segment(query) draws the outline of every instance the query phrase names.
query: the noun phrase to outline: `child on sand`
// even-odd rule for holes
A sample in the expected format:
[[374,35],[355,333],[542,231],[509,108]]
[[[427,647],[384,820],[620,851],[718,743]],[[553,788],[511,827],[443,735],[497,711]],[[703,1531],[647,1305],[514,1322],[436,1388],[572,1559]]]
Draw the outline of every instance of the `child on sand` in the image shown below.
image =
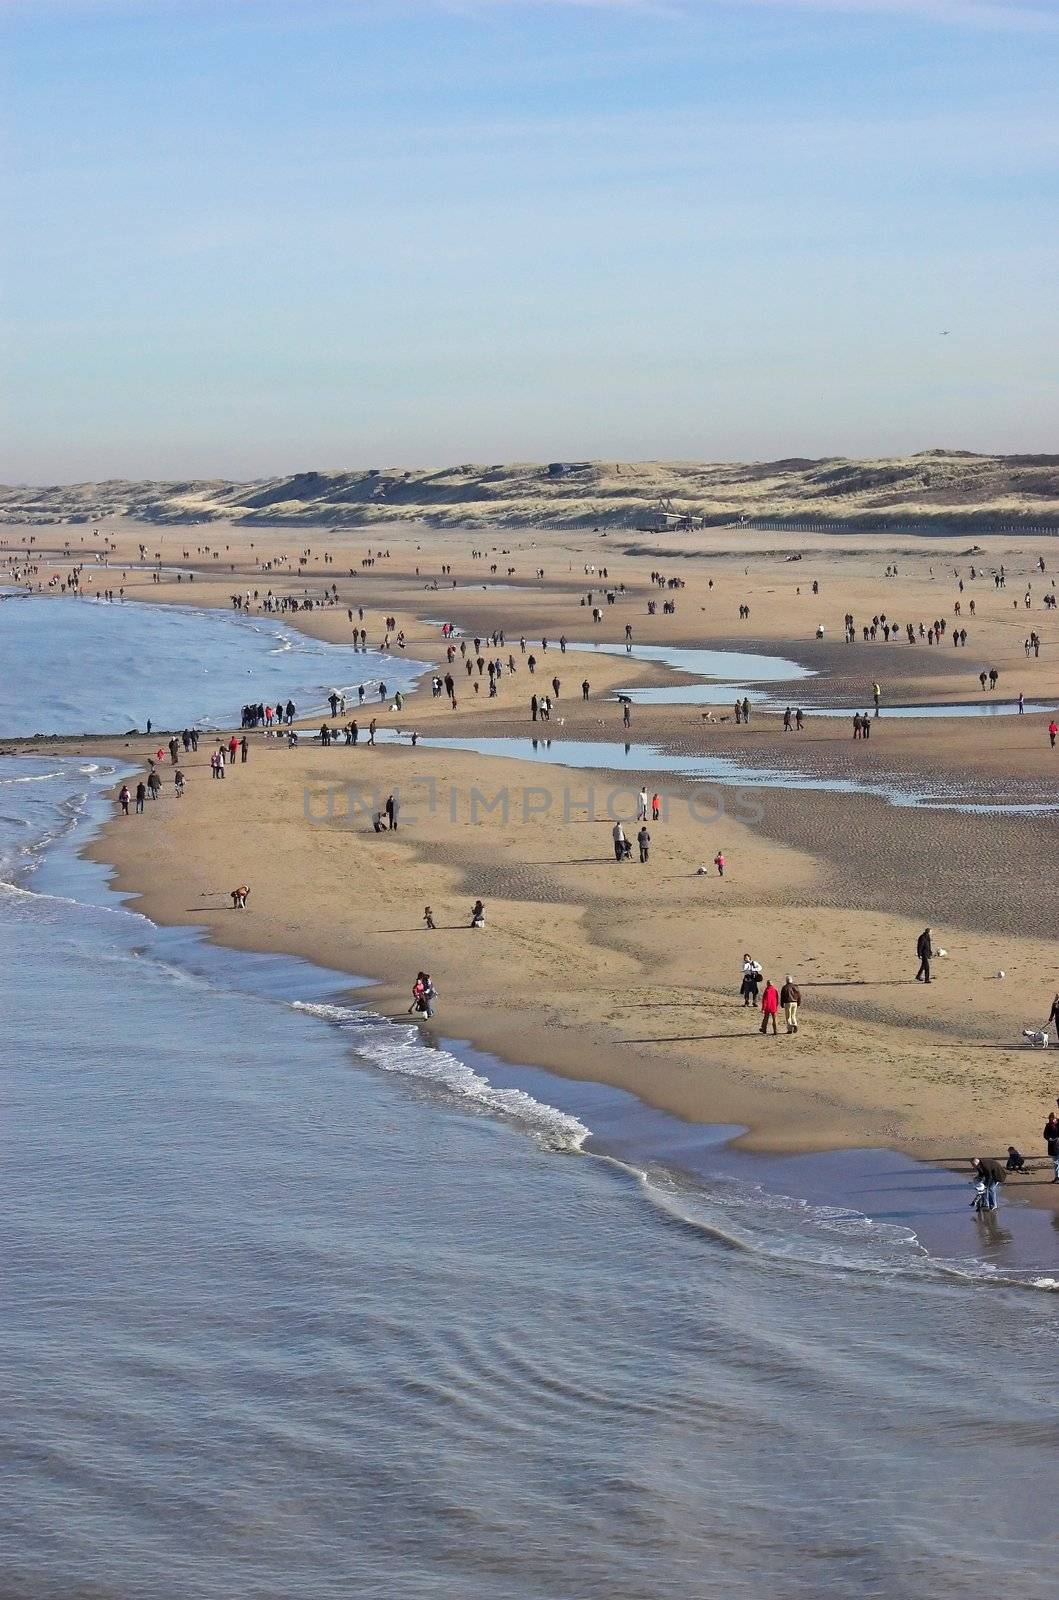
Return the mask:
[[230,892],[233,906],[233,909],[245,909],[250,891],[250,887],[244,884],[235,888]]
[[433,917],[432,909],[428,904],[424,909],[423,919],[425,926],[428,930],[435,930],[436,926]]

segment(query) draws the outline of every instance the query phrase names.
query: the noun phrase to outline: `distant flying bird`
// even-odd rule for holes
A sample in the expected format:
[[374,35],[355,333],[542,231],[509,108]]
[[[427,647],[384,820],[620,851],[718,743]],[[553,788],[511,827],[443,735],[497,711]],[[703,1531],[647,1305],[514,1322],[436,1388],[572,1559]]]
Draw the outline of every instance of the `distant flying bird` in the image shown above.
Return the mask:
[[949,330],[941,330],[939,336],[944,337],[949,336]]

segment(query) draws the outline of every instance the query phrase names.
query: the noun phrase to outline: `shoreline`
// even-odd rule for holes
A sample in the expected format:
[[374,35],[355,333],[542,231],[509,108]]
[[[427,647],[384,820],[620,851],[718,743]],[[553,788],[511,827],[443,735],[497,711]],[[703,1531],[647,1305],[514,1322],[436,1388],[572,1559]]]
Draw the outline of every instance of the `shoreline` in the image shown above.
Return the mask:
[[[737,1141],[740,1147],[774,1151],[837,1148],[888,1147],[906,1151],[917,1159],[937,1160],[937,1141],[918,1133],[905,1137],[908,1131],[892,1120],[871,1129],[867,1142],[862,1137],[865,1120],[878,1121],[881,1106],[856,1094],[858,1083],[849,1084],[847,1072],[833,1070],[830,1090],[802,1074],[800,1082],[766,1085],[751,1065],[749,1072],[738,1064],[745,1047],[732,1043],[705,1062],[698,1051],[694,1081],[688,1082],[688,1061],[673,1061],[673,1050],[658,1051],[648,1047],[665,1044],[665,1039],[643,1040],[636,1071],[615,1060],[622,1043],[620,1018],[609,1018],[620,1026],[597,1031],[587,1064],[585,1029],[570,1027],[556,1015],[563,1010],[562,1005],[547,1007],[548,1015],[545,1022],[524,1007],[511,1008],[496,990],[477,1007],[469,999],[461,1005],[453,1000],[453,983],[446,979],[439,1020],[447,1033],[470,1038],[502,1059],[516,1063],[527,1054],[548,1068],[585,1081],[614,1083],[637,1095],[647,1105],[654,1105],[702,1125],[717,1121],[749,1125],[750,1132]],[[304,923],[300,929],[271,925],[262,940],[259,916],[246,919],[255,926],[253,939],[251,927],[243,924],[236,930],[211,914],[207,923],[210,938],[248,948],[289,950],[292,955],[303,955],[332,970],[337,964],[312,953],[319,946],[322,954],[326,943],[316,934],[308,935]],[[404,930],[399,946],[390,948],[387,940],[375,941],[373,960],[341,961],[337,965],[370,972],[375,980],[373,998],[384,1006],[395,1002],[400,973],[409,970],[403,950],[415,948],[418,941],[413,930]],[[476,872],[462,849],[453,854],[451,838],[438,859],[435,847],[442,841],[435,838],[412,847],[413,862],[401,864],[401,881],[409,875],[404,866],[410,866],[412,881],[423,872],[440,870],[451,885],[472,882]],[[114,851],[101,845],[101,858],[111,863],[123,888],[143,894],[143,901],[154,921],[168,922],[164,900],[173,898],[156,885],[145,892],[144,874],[133,859],[121,861],[123,850]],[[880,1029],[880,1048],[885,1037],[893,1043],[892,1030],[895,1023],[907,1034],[910,1019],[880,1014],[873,1023],[863,1010],[843,1008],[836,996],[829,996],[827,1017],[831,1031],[850,1025]],[[823,881],[811,855],[801,867],[787,845],[782,852],[784,878],[793,886]],[[630,964],[627,943],[619,939],[606,943],[607,959],[611,966],[627,962],[627,982],[636,985],[635,964]],[[921,1054],[939,1048],[937,1037],[948,1025],[943,1016],[920,1043],[914,1031],[908,1034],[906,1048]],[[318,636],[326,636],[330,629],[304,626],[316,615],[298,612],[272,617],[272,621]],[[431,706],[422,706],[422,694],[410,696],[404,721],[425,724]],[[385,752],[388,773],[398,776],[408,751],[387,745]],[[490,718],[477,718],[477,731],[487,734],[491,725],[510,716],[509,707],[489,707]],[[825,1013],[814,1008],[825,1000],[821,991],[813,1000],[814,1031],[822,1032]],[[418,623],[410,627],[409,648],[421,655],[419,635],[424,624]],[[629,664],[620,654],[610,657],[619,679],[628,675]],[[148,597],[164,604],[185,603],[186,591],[181,595]],[[582,909],[586,921],[593,924],[595,891]],[[582,956],[590,956],[596,942],[591,936],[586,947],[583,941],[574,941]],[[672,987],[657,972],[651,984],[663,994]],[[1016,1072],[1019,1064],[1032,1062],[1025,1052],[1012,1048]],[[1030,963],[1039,965],[1047,959],[1040,950],[1027,951]],[[226,609],[219,601],[213,606],[203,606],[201,590],[195,599],[195,609]],[[342,946],[346,928],[336,930],[332,945]],[[456,756],[444,751],[439,761],[450,767]],[[534,1038],[547,1048],[519,1049]],[[735,650],[747,647],[728,635],[728,648]],[[41,753],[45,740],[30,741],[30,749]],[[113,821],[103,832],[117,841]],[[319,766],[319,747],[312,749],[313,767]],[[770,850],[756,843],[764,864]],[[835,1056],[837,1042],[833,1036],[828,1049]],[[704,1116],[704,1100],[710,1100],[710,1116]],[[176,922],[188,921],[187,912],[177,914]],[[471,706],[474,711],[486,712],[485,703]],[[328,914],[325,902],[318,907],[325,920]],[[420,744],[416,760],[423,761],[424,747]],[[1051,1195],[1038,1198],[1045,1206],[1051,1202]],[[491,908],[497,895],[491,890],[488,896]],[[471,892],[469,888],[455,889],[458,896]],[[811,981],[800,979],[811,994]],[[498,864],[490,859],[489,869],[492,873]],[[356,834],[346,840],[355,848]],[[397,873],[399,863],[395,860],[389,863]],[[93,749],[100,749],[100,741],[92,740]],[[472,771],[488,765],[479,761]],[[598,926],[591,926],[590,934],[598,933]],[[264,910],[256,899],[254,910]],[[578,779],[592,775],[579,771]],[[1008,969],[1015,970],[1016,962],[1011,960]],[[652,922],[650,938],[657,930]],[[1044,1067],[1039,1059],[1031,1065]],[[718,1004],[725,1004],[718,991]],[[645,664],[637,663],[638,674]],[[281,791],[272,787],[273,797]]]
[[[578,1154],[618,1166],[632,1181],[648,1185],[657,1203],[672,1204],[673,1219],[739,1246],[736,1220],[712,1221],[699,1215],[699,1200],[761,1186],[776,1203],[790,1203],[791,1232],[783,1259],[801,1259],[806,1251],[838,1251],[831,1266],[872,1266],[872,1251],[883,1250],[898,1272],[916,1272],[920,1263],[983,1281],[1048,1286],[1043,1216],[1029,1195],[1017,1194],[1010,1202],[1030,1222],[1010,1234],[1001,1221],[988,1232],[966,1226],[967,1174],[886,1148],[794,1153],[741,1148],[742,1131],[717,1123],[686,1122],[596,1078],[562,1078],[550,1069],[504,1058],[440,1029],[431,1029],[423,1042],[449,1055],[484,1085],[471,1100],[555,1154]],[[296,995],[282,1002],[328,1020],[355,1057],[362,1026],[413,1027],[408,1019],[383,1013],[370,1004],[371,979],[318,966],[283,950],[268,953],[297,972]],[[91,861],[100,866],[107,899],[118,898],[126,908],[136,897],[115,886],[115,869],[91,849],[105,824],[103,788],[96,790],[97,817],[81,822],[89,832],[71,852],[81,871]],[[186,925],[193,949],[214,950],[209,962],[189,962],[179,947],[173,958],[191,974],[215,964],[224,949],[205,924]],[[873,1229],[868,1261],[841,1256],[845,1234],[862,1217]],[[60,840],[58,861],[45,849],[45,860],[62,887],[72,840]],[[526,1094],[543,1115],[527,1120],[501,1096]],[[909,1180],[900,1211],[894,1211],[890,1180],[902,1173]],[[461,1108],[465,1091],[441,1078],[436,1091]],[[163,944],[178,928],[149,920]],[[337,1011],[348,1011],[356,1021],[349,1037]]]
[[[792,1206],[783,1259],[814,1259],[813,1251],[827,1252],[821,1263],[855,1270],[873,1265],[874,1250],[882,1250],[897,1272],[915,1272],[920,1264],[984,1282],[1048,1287],[1043,1214],[1030,1197],[1019,1193],[1010,1202],[1025,1220],[1012,1234],[1000,1221],[987,1232],[966,1228],[968,1178],[939,1164],[884,1148],[791,1152],[741,1148],[742,1131],[722,1124],[685,1121],[597,1078],[567,1079],[544,1067],[502,1057],[438,1028],[421,1033],[425,1043],[449,1055],[484,1087],[470,1099],[555,1154],[579,1154],[617,1166],[679,1222],[742,1248],[768,1248],[741,1240],[737,1213],[714,1220],[700,1214],[700,1204],[737,1186],[736,1194],[762,1188],[775,1204]],[[325,1018],[356,1057],[363,1026],[415,1027],[404,1018],[379,1012],[367,998],[375,987],[364,976],[323,968],[286,950],[265,952],[298,976],[283,1003]],[[114,897],[128,910],[139,897],[117,887],[114,868],[92,848],[106,825],[104,787],[97,786],[93,803],[96,815],[80,819],[84,838],[65,837],[42,850],[49,874],[65,889],[71,860],[82,873],[90,863],[100,868],[104,898],[79,900],[81,904],[105,904]],[[191,974],[212,967],[225,949],[205,923],[185,925],[194,950],[213,951],[209,961],[188,961],[177,925],[157,923],[149,922],[163,944],[176,937],[175,960]],[[872,1226],[868,1257],[843,1256],[843,1240],[861,1217]],[[422,1079],[413,1071],[409,1081],[424,1081],[459,1109],[467,1091],[445,1080]],[[501,1097],[512,1091],[539,1109],[529,1120]],[[893,1178],[905,1176],[905,1194],[897,1212],[888,1198]],[[234,951],[237,964],[251,948]],[[229,968],[221,959],[221,980]]]

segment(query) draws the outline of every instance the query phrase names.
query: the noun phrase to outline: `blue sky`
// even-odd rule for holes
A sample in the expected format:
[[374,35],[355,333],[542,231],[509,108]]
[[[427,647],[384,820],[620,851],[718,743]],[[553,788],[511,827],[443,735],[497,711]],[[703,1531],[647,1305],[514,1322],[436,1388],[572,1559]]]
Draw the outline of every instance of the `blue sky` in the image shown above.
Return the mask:
[[117,476],[254,476],[303,468],[584,457],[723,459],[896,452],[940,446],[1027,451],[1059,450],[1059,3],[1055,0],[540,0],[139,0],[6,0],[0,32],[3,59],[2,480],[46,482]]

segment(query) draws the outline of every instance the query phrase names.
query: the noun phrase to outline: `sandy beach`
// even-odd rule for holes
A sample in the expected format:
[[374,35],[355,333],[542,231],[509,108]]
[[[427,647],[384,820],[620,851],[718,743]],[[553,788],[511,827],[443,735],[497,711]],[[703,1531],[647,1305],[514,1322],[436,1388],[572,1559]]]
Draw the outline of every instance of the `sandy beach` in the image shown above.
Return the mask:
[[[465,535],[410,528],[304,534],[222,527],[157,529],[116,520],[96,530],[35,530],[31,580],[59,590],[73,563],[110,543],[107,566],[85,567],[79,587],[89,595],[120,585],[128,599],[229,608],[236,593],[259,612],[268,593],[316,602],[284,619],[321,638],[348,643],[360,607],[371,648],[404,631],[404,653],[447,670],[440,621],[451,621],[465,641],[503,629],[505,644],[482,654],[516,662],[492,700],[456,654],[458,708],[430,695],[430,672],[402,709],[364,708],[358,747],[313,743],[317,717],[294,749],[252,731],[248,761],[211,782],[208,741],[186,762],[187,795],[175,804],[168,772],[157,812],[111,823],[94,849],[154,920],[205,925],[219,943],[292,953],[375,981],[363,998],[388,1014],[404,1015],[416,970],[429,969],[441,995],[432,1029],[567,1074],[615,1084],[691,1120],[745,1124],[752,1147],[793,1150],[876,1143],[947,1161],[1016,1144],[1033,1157],[1055,1088],[1049,1054],[1024,1047],[1021,1029],[1044,1021],[1054,992],[1054,817],[987,809],[1057,797],[1045,714],[899,719],[888,706],[982,701],[978,671],[997,668],[996,698],[1059,699],[1050,573],[1040,574],[1033,540],[985,539],[973,558],[964,539],[800,538],[798,563],[774,537],[734,529],[634,542],[600,534]],[[628,625],[636,647],[710,648],[785,657],[814,673],[788,686],[806,727],[785,733],[777,705],[736,726],[727,706],[635,704],[624,727],[616,689],[687,685],[688,676],[620,653]],[[764,1038],[737,994],[744,950],[779,984],[791,972],[803,994],[799,1034]],[[620,814],[633,841],[639,784],[663,800],[647,861],[614,862],[610,823]],[[674,760],[723,755],[748,777],[712,784],[635,764],[640,745]],[[806,785],[847,782],[960,796],[979,811],[893,804],[883,796]],[[853,742],[849,718],[818,715],[813,708],[869,706],[878,681],[883,709],[870,740]],[[904,623],[966,625],[967,646],[907,644]],[[916,937],[928,923],[943,950],[930,989],[914,982]],[[402,805],[398,832],[373,832],[371,814],[395,790]],[[530,693],[550,693],[553,674],[562,685],[548,725],[530,721]],[[862,643],[860,627],[887,615],[903,626],[895,642]],[[430,745],[433,740],[511,740],[508,754]],[[1050,1174],[1040,1162],[1019,1187],[1043,1199]],[[561,748],[583,740],[597,746],[590,771]],[[247,913],[232,912],[229,890],[242,881],[253,886]],[[142,760],[157,740],[115,742],[113,751]],[[2,537],[16,568],[26,532],[8,527]],[[365,748],[369,714],[393,742]],[[486,901],[485,929],[469,928],[471,903]],[[855,617],[857,643],[843,643],[845,614]],[[1024,650],[1031,628],[1042,638],[1039,656]],[[553,741],[533,754],[530,734]]]

